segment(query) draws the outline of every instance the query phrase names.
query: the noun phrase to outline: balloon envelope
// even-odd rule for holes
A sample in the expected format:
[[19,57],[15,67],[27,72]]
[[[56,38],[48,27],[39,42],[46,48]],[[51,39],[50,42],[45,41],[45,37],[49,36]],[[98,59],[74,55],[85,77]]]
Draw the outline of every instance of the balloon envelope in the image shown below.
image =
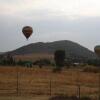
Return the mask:
[[24,26],[26,27],[23,27],[22,31],[24,35],[26,38],[27,39],[32,35],[33,31],[32,27],[28,26]]
[[99,45],[95,47],[94,50],[96,54],[100,57],[100,45]]

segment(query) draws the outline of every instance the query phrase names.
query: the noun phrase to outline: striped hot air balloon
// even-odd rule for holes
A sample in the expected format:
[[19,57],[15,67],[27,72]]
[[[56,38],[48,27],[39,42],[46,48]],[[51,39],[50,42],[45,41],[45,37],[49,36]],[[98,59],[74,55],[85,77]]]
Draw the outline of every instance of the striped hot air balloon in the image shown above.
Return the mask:
[[32,35],[33,31],[32,27],[28,26],[24,26],[26,27],[23,27],[22,31],[24,35],[26,38],[27,39]]
[[100,45],[96,45],[98,46],[95,46],[94,50],[96,54],[100,57]]

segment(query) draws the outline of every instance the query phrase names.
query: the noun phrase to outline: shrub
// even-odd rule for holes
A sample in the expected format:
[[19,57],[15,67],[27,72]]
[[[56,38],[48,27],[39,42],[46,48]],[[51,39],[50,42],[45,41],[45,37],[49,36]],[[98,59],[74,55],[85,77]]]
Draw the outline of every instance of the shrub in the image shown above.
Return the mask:
[[9,53],[8,55],[4,55],[0,56],[0,64],[3,65],[16,65],[16,63],[13,57],[13,55],[12,57]]
[[[80,99],[76,96],[70,96],[58,95],[59,96],[54,96],[49,99],[50,100],[78,100]],[[85,97],[81,97],[80,100],[91,100],[91,98],[86,96],[87,97],[83,96]]]
[[57,73],[55,72],[59,73],[63,70],[60,68],[54,68],[53,71],[53,73]]
[[55,96],[50,98],[49,100],[77,100],[79,99],[75,96],[67,97],[69,96],[60,95],[59,96]]
[[96,73],[100,72],[99,68],[90,66],[86,67],[83,69],[83,72],[89,72]]
[[91,100],[91,98],[86,96],[82,97],[81,96],[81,100]]
[[32,64],[37,65],[41,68],[43,65],[50,65],[51,63],[49,59],[39,59],[41,60],[37,60]]

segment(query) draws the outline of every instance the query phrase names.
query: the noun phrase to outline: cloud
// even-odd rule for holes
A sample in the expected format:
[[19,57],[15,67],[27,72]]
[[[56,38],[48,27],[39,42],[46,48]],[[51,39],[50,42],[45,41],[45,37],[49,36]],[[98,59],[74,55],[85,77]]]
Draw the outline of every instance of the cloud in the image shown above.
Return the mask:
[[46,14],[49,14],[49,12],[53,12],[53,11],[58,14],[61,15],[68,16],[72,15],[70,16],[80,16],[78,17],[83,16],[100,16],[100,5],[99,7],[100,1],[98,0],[94,1],[96,0],[1,0],[0,3],[0,8],[1,13],[13,14],[17,14],[21,12],[23,12],[25,14],[28,12],[32,13],[32,12],[36,10],[40,10],[45,9],[47,11]]
[[[71,40],[79,43],[80,44],[84,45],[84,46],[89,48],[92,50],[95,45],[100,43],[100,38],[99,40],[100,34],[100,27],[99,29],[100,23],[100,17],[82,17],[75,19],[71,20],[73,19],[66,18],[66,16],[53,16],[48,18],[47,19],[45,15],[46,11],[45,12],[41,10],[41,13],[35,13],[36,16],[40,16],[41,17],[40,20],[33,20],[35,19],[24,17],[26,18],[21,17],[11,16],[4,15],[0,15],[0,41],[1,51],[5,51],[15,49],[22,46],[23,45],[27,44],[26,40],[21,31],[23,26],[28,25],[32,26],[34,31],[34,32],[30,39],[28,43],[41,41],[49,41],[62,40],[66,39],[67,40]],[[33,13],[32,16],[34,15]]]
[[[100,2],[99,0],[74,0],[0,0],[0,41],[1,51],[5,51],[15,49],[25,44],[33,42],[44,41],[52,41],[56,40],[65,39],[75,41],[93,50],[93,48],[96,44],[100,44],[100,38],[99,40],[100,35],[99,33],[100,33],[100,8],[99,4]],[[26,42],[24,37],[21,31],[22,27],[26,25],[29,25],[33,27],[34,33],[31,37],[29,41],[30,42]]]

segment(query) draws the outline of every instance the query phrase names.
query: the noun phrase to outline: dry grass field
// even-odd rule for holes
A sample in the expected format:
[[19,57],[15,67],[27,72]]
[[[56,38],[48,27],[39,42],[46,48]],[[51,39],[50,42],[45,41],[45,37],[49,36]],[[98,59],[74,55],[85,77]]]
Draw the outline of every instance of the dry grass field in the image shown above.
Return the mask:
[[34,60],[45,59],[43,58],[47,59],[51,59],[49,60],[53,59],[53,54],[49,54],[45,53],[46,54],[40,53],[36,53],[32,54],[29,54],[25,55],[27,54],[23,55],[17,55],[13,57],[17,60],[23,60],[21,61],[25,60],[34,61]]
[[0,100],[47,100],[51,97],[47,96],[43,96],[45,95],[41,96],[0,96]]
[[[41,69],[36,66],[35,66],[32,68],[27,68],[19,66],[14,66],[16,67],[10,66],[0,66],[0,100],[34,100],[48,100],[48,98],[51,94],[51,96],[56,95],[66,95],[70,96],[74,95],[78,96],[78,89],[80,85],[80,92],[81,96],[88,96],[94,99],[95,100],[97,100],[98,95],[99,79],[99,75],[98,73],[84,72],[83,73],[82,69],[65,69],[60,73],[54,73],[52,72],[52,68],[48,68],[46,67]],[[15,98],[16,96],[16,99],[12,99],[10,98]],[[24,99],[19,99],[22,98]]]

